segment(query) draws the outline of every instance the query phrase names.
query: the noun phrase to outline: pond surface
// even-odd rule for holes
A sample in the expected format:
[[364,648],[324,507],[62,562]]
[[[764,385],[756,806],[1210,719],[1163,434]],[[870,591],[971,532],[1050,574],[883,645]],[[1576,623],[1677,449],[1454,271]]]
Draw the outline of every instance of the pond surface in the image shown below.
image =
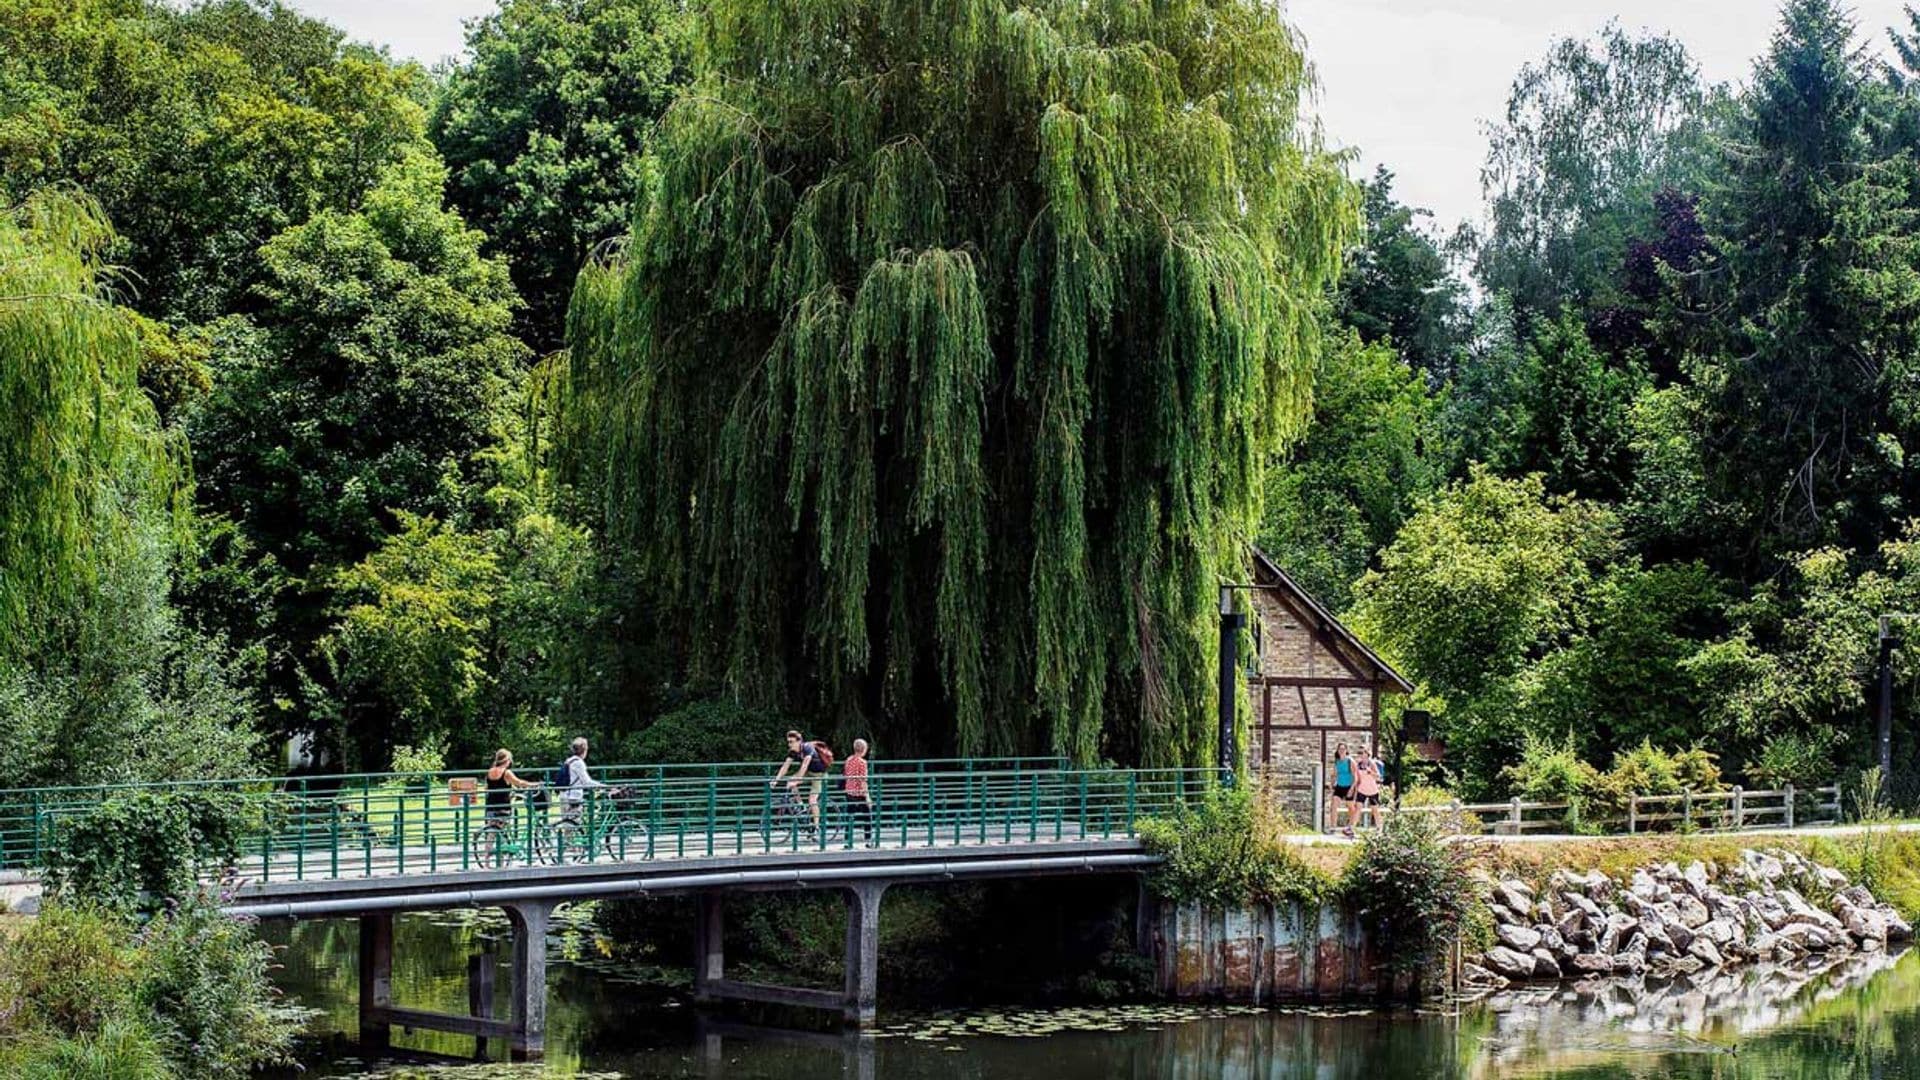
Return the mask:
[[[784,1080],[841,1077],[911,1080],[1171,1078],[1290,1078],[1390,1080],[1427,1077],[1738,1078],[1870,1077],[1876,1080],[1920,1080],[1920,953],[1859,955],[1828,968],[1758,968],[1701,979],[1503,993],[1450,1009],[1379,1011],[1362,1008],[1283,1009],[1150,1005],[887,1014],[876,1037],[778,1031],[705,1015],[677,999],[671,972],[626,969],[612,962],[584,918],[568,919],[553,944],[566,959],[551,967],[547,1059],[540,1065],[473,1064],[473,1039],[395,1030],[392,1060],[365,1061],[354,1051],[356,926],[333,921],[264,928],[270,939],[286,946],[281,983],[294,1000],[316,1011],[299,1076],[447,1079],[549,1076],[682,1077]],[[466,957],[504,935],[504,924],[468,915],[403,917],[396,926],[395,1001],[410,1007],[466,1012]]]

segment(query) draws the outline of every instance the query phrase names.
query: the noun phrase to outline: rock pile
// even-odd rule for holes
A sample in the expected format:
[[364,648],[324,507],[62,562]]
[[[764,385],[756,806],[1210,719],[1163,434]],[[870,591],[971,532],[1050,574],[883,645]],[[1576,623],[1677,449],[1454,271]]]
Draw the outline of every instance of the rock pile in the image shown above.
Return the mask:
[[1596,871],[1580,874],[1556,870],[1541,893],[1519,880],[1488,880],[1484,898],[1493,918],[1497,942],[1465,970],[1468,983],[1489,987],[1536,980],[1582,979],[1608,975],[1691,974],[1753,960],[1787,960],[1886,948],[1889,943],[1911,940],[1914,930],[1896,911],[1838,872],[1791,852],[1745,850],[1737,863],[1714,871],[1698,860],[1683,868],[1671,862],[1635,871],[1625,882]]

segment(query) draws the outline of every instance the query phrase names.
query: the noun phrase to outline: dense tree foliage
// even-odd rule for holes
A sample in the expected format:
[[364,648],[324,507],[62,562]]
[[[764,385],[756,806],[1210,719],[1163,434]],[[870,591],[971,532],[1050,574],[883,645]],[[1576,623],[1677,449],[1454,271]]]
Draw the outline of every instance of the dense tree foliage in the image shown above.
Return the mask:
[[662,122],[632,238],[621,257],[586,274],[574,304],[569,447],[606,505],[609,539],[636,548],[648,574],[684,613],[709,672],[751,697],[820,699],[841,716],[879,722],[908,745],[1194,760],[1207,753],[1205,624],[1218,581],[1236,573],[1259,500],[1261,460],[1298,427],[1310,383],[1320,300],[1350,227],[1352,191],[1302,120],[1305,67],[1295,36],[1265,4],[1218,0],[1154,7],[957,0],[926,10],[854,0],[822,5],[724,1],[706,7],[706,50],[693,89]]
[[1524,314],[1552,314],[1564,303],[1601,301],[1610,287],[1624,246],[1649,217],[1651,195],[1665,184],[1685,184],[1698,175],[1708,98],[1700,83],[1697,65],[1680,42],[1666,35],[1634,35],[1611,23],[1593,42],[1564,38],[1543,62],[1525,66],[1515,80],[1504,120],[1489,127],[1489,152],[1483,176],[1488,193],[1489,232],[1477,255],[1477,274],[1490,289],[1508,293]]
[[201,0],[183,11],[154,0],[5,0],[0,3],[0,196],[15,200],[33,189],[61,182],[80,184],[101,203],[123,239],[112,257],[128,269],[136,307],[151,315],[200,321],[235,309],[261,271],[259,249],[269,238],[324,208],[351,208],[386,165],[422,139],[424,76],[417,68],[395,66],[364,47],[345,45],[341,32],[272,0]]
[[[1525,66],[1487,139],[1485,230],[1452,229],[1399,200],[1388,168],[1355,185],[1318,140],[1302,46],[1273,5],[1252,0],[942,0],[930,7],[883,0],[507,0],[469,26],[467,53],[434,77],[271,0],[0,0],[0,737],[35,778],[87,761],[89,777],[230,774],[262,767],[267,735],[314,733],[333,764],[383,768],[399,749],[464,765],[505,744],[538,764],[578,733],[642,759],[751,755],[790,725],[873,738],[883,753],[1037,750],[1163,763],[1209,756],[1214,591],[1257,541],[1415,680],[1449,747],[1435,779],[1471,796],[1708,781],[1825,783],[1871,754],[1864,727],[1877,616],[1918,606],[1915,451],[1920,448],[1920,18],[1894,29],[1887,63],[1873,60],[1838,0],[1784,0],[1775,39],[1740,86],[1709,86],[1674,38],[1606,26]],[[1915,649],[1897,649],[1897,789],[1913,775]]]
[[592,248],[623,233],[640,184],[647,138],[688,75],[688,36],[681,0],[504,0],[499,9],[468,26],[469,59],[452,70],[434,109],[430,134],[451,169],[450,197],[467,219],[492,237],[492,249],[507,256],[517,286],[528,303],[525,325],[529,342],[542,352],[560,345],[566,307],[577,271]]

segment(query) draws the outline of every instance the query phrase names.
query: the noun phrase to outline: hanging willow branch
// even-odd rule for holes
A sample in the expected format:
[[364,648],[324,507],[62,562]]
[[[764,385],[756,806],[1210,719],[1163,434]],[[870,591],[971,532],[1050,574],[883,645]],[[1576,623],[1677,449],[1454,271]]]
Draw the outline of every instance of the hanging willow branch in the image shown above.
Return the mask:
[[897,745],[1197,761],[1208,753],[1209,612],[1218,580],[1239,576],[1266,460],[1304,422],[1317,343],[1317,308],[1358,212],[1352,188],[1301,112],[1310,77],[1294,32],[1262,0],[712,0],[704,15],[698,85],[662,121],[626,248],[584,270],[574,299],[556,437],[574,479],[598,498],[608,528],[692,636],[690,653],[740,693],[782,700],[812,694],[847,717],[882,723]]
[[113,234],[96,204],[75,194],[48,191],[0,213],[0,573],[0,663],[10,662],[35,643],[35,631],[61,602],[88,585],[113,546],[126,540],[129,514],[143,498],[164,498],[178,469],[178,448],[157,431],[152,409],[137,384],[140,341],[132,318],[111,304],[109,272],[100,259]]

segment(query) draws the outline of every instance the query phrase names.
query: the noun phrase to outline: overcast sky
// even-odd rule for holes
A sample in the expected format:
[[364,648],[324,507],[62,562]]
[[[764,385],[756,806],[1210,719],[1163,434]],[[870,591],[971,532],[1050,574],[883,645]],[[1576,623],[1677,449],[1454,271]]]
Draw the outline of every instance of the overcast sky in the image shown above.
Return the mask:
[[[1382,162],[1396,171],[1403,200],[1432,208],[1446,225],[1477,215],[1480,202],[1478,171],[1483,155],[1482,123],[1500,116],[1513,75],[1523,63],[1542,56],[1556,37],[1589,35],[1613,17],[1630,29],[1651,28],[1674,32],[1693,52],[1711,81],[1743,81],[1773,32],[1776,0],[1287,0],[1288,17],[1304,31],[1323,86],[1320,109],[1327,131],[1340,144],[1360,148],[1363,173]],[[396,54],[429,63],[461,51],[462,20],[492,10],[495,0],[291,0],[294,6],[338,24],[356,38],[387,45]],[[1902,20],[1902,0],[1855,0],[1853,6],[1864,37],[1882,42],[1885,28]]]

